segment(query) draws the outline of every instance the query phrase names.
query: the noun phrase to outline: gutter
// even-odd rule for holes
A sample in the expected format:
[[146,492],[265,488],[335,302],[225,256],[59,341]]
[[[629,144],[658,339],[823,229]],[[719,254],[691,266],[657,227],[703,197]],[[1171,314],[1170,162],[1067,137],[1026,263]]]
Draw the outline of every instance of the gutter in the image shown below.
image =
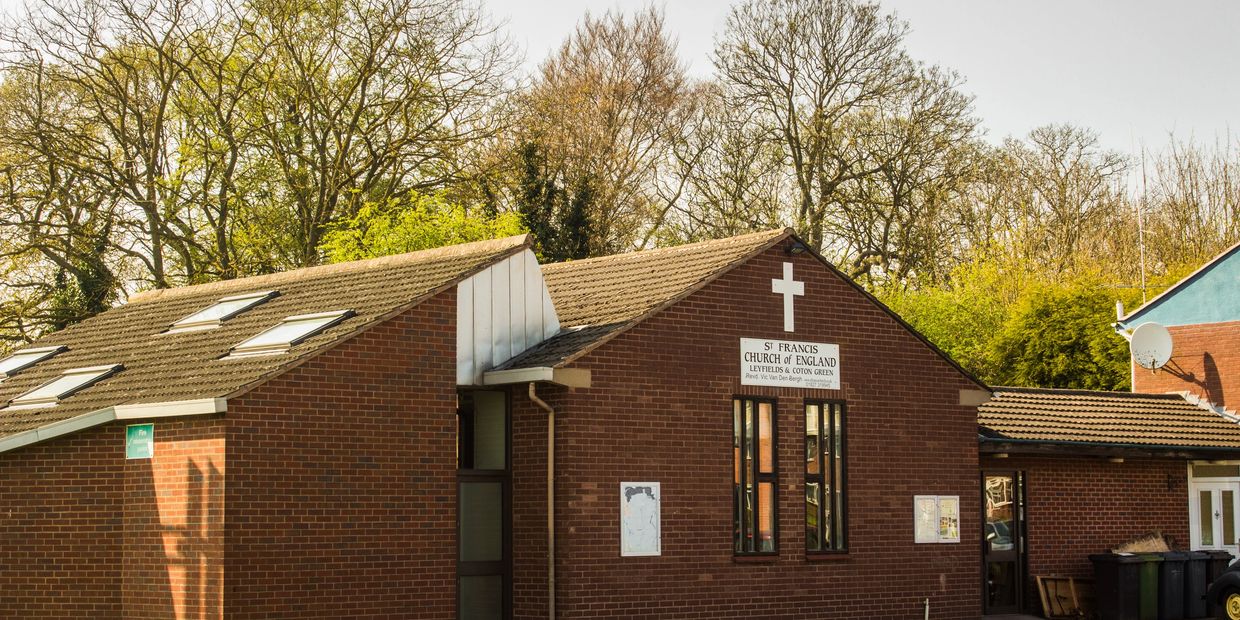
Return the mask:
[[546,458],[547,462],[546,480],[547,490],[546,496],[547,512],[547,521],[546,526],[548,554],[547,574],[548,578],[548,620],[555,620],[556,616],[555,605],[556,585],[555,570],[555,543],[554,500],[554,433],[555,411],[551,406],[537,396],[535,383],[531,381],[528,385],[528,396],[531,401],[548,413]]
[[572,388],[591,388],[591,371],[587,369],[544,367],[518,368],[486,371],[483,375],[483,385],[501,385],[525,383],[544,382],[552,383]]
[[1069,447],[1090,447],[1158,451],[1185,452],[1205,452],[1240,453],[1240,447],[1166,445],[1122,443],[1089,441],[1038,440],[1032,439],[1000,438],[979,436],[979,443],[1025,445],[1047,445]]
[[127,420],[214,414],[227,412],[227,400],[222,398],[201,399],[156,403],[144,403],[113,406],[55,422],[0,439],[0,452],[6,452],[36,443],[119,420]]

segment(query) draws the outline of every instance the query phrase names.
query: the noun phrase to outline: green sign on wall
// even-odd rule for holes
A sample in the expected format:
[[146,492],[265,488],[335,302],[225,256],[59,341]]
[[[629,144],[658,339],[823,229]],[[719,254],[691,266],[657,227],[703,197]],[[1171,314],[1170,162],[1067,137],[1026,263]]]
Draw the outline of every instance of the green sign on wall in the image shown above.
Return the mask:
[[126,459],[150,459],[153,455],[154,442],[153,435],[153,424],[128,425],[126,429]]

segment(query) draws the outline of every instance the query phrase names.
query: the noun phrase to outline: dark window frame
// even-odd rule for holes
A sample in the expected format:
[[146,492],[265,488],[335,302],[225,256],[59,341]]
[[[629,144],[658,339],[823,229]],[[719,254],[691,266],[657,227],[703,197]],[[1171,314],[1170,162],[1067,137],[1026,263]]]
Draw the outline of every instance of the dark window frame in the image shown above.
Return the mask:
[[[502,597],[502,618],[512,619],[513,603],[513,510],[512,503],[513,417],[514,393],[504,386],[484,387],[458,386],[457,391],[457,445],[455,498],[456,510],[456,576],[453,583],[458,616],[461,610],[460,587],[460,577],[494,575],[494,564],[499,564],[504,586]],[[461,485],[473,482],[499,482],[503,486],[501,508],[503,515],[502,550],[503,560],[499,562],[465,562],[460,559],[461,549],[459,536],[462,526]],[[476,427],[473,418],[473,396],[474,392],[494,392],[503,394],[505,402],[505,440],[504,469],[474,469],[472,465],[474,458],[472,445],[465,449],[462,444],[466,435],[472,437]]]
[[[732,401],[733,445],[733,554],[737,557],[755,557],[778,556],[780,532],[779,521],[779,497],[778,404],[776,398],[734,394]],[[760,510],[760,485],[769,483],[771,490],[771,550],[758,550],[757,538],[749,538],[750,532],[756,532],[762,517]],[[761,454],[754,454],[760,447],[760,427],[758,415],[760,404],[768,404],[771,409],[771,472],[761,472]],[[747,402],[752,404],[753,417],[751,434],[746,438],[745,419],[745,406]],[[753,507],[752,519],[746,519],[744,506],[747,499]],[[747,456],[752,455],[752,466],[748,472],[743,466]],[[745,492],[745,486],[752,479],[752,492]],[[752,551],[742,543],[752,539]]]
[[[818,407],[818,439],[817,456],[820,462],[817,473],[810,473],[808,464],[803,468],[806,509],[806,553],[810,555],[832,555],[848,553],[848,493],[847,404],[844,400],[816,399],[806,399],[803,404],[803,414],[808,419],[810,407]],[[811,505],[816,512],[817,548],[811,547],[808,526],[808,518]],[[818,490],[819,497],[816,505],[810,501],[809,492],[810,484],[819,484]],[[824,459],[824,446],[830,446],[830,452],[833,456],[838,445],[839,458]],[[826,526],[827,506],[832,506],[829,533]],[[838,408],[839,428],[828,420],[834,420]],[[838,477],[839,485],[828,483]]]

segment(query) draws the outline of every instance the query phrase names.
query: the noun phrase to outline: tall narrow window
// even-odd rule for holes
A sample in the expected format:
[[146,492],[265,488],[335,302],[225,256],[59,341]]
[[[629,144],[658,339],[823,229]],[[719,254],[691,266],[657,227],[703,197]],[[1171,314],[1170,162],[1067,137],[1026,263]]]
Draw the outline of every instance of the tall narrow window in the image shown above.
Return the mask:
[[805,440],[806,546],[808,552],[846,550],[845,469],[845,437],[844,405],[837,402],[807,402],[805,408],[806,430]]
[[507,392],[501,391],[463,390],[458,393],[458,442],[457,567],[458,619],[463,620],[500,620],[511,617],[512,538],[511,533],[511,482],[508,453],[509,437]]
[[776,537],[777,479],[776,434],[776,403],[771,400],[740,398],[734,400],[733,417],[734,439],[734,551],[739,554],[775,553],[777,549]]

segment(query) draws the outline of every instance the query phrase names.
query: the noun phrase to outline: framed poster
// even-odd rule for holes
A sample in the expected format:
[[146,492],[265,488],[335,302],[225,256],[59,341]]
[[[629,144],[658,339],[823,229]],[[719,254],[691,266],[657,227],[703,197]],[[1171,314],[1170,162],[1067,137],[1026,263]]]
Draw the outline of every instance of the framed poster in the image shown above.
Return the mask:
[[924,496],[920,495],[914,497],[915,543],[938,543],[938,519],[937,496]]
[[960,543],[959,496],[916,495],[914,501],[915,543]]
[[960,543],[959,522],[959,496],[939,496],[938,501],[939,523],[938,534],[939,542],[950,543]]
[[642,556],[661,556],[661,494],[659,482],[620,482],[620,553],[621,557]]

